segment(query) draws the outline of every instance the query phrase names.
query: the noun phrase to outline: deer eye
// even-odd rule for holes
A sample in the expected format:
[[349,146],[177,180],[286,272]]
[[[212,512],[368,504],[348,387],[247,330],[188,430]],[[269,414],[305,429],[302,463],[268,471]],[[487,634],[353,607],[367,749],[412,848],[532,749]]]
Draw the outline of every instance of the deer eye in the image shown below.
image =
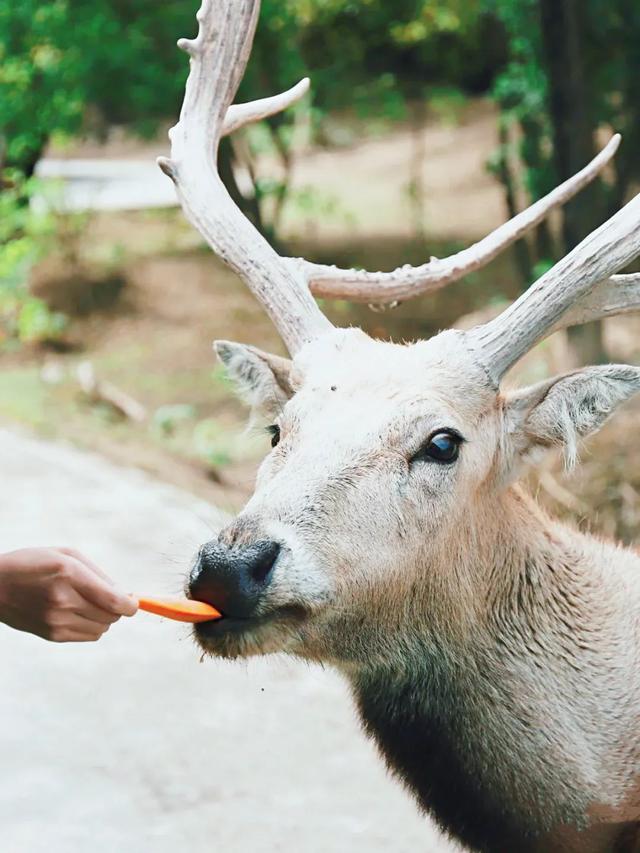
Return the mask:
[[279,443],[280,439],[280,428],[276,423],[267,427],[267,431],[271,438],[271,446],[274,447]]
[[458,457],[460,446],[463,440],[459,434],[451,431],[440,431],[433,435],[414,457],[414,460],[434,461],[443,464],[450,464],[456,461]]

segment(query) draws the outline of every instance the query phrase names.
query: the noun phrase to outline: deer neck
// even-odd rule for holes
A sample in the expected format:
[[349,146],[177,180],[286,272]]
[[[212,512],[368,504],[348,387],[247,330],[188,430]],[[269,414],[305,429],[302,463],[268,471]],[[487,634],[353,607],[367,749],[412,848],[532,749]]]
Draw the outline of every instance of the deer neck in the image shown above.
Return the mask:
[[[518,486],[498,495],[481,495],[459,520],[454,533],[434,547],[431,543],[423,564],[399,580],[397,596],[403,599],[403,609],[391,609],[387,626],[390,634],[402,634],[404,629],[422,638],[422,651],[432,647],[437,657],[445,647],[458,657],[474,653],[481,639],[488,646],[496,642],[508,642],[524,654],[532,649],[530,637],[544,631],[550,644],[547,650],[553,655],[553,637],[564,645],[572,639],[566,635],[569,627],[576,641],[582,625],[587,619],[592,625],[602,607],[603,583],[602,544],[552,519]],[[544,654],[541,647],[534,654]]]
[[398,632],[395,658],[379,658],[350,671],[350,677],[364,725],[377,742],[390,767],[408,784],[421,804],[473,848],[497,850],[530,849],[523,839],[537,837],[558,826],[583,827],[602,790],[615,791],[616,780],[602,777],[608,762],[598,745],[602,734],[620,728],[620,740],[624,740],[618,707],[610,699],[617,657],[621,672],[630,665],[621,651],[630,626],[615,626],[601,572],[612,568],[597,561],[602,545],[551,521],[518,490],[499,499],[495,507],[484,501],[482,515],[469,520],[465,536],[475,536],[473,563],[451,542],[447,549],[453,580],[449,585],[425,572],[426,583],[439,583],[438,595],[446,585],[449,595],[437,614],[422,612],[422,628],[417,622]]
[[[479,496],[474,509],[464,510],[451,535],[437,543],[425,543],[424,558],[411,570],[403,565],[385,579],[383,589],[370,589],[368,598],[359,604],[368,613],[375,613],[375,619],[363,622],[360,632],[353,632],[349,611],[332,625],[333,644],[318,656],[342,670],[351,680],[374,670],[401,680],[416,670],[417,662],[430,661],[439,665],[450,658],[460,661],[472,658],[479,649],[495,649],[505,644],[524,658],[530,655],[537,661],[579,651],[585,625],[591,630],[602,618],[602,604],[611,582],[611,559],[622,560],[623,550],[598,542],[549,518],[528,495],[517,487],[496,496]],[[626,552],[638,572],[640,560]]]

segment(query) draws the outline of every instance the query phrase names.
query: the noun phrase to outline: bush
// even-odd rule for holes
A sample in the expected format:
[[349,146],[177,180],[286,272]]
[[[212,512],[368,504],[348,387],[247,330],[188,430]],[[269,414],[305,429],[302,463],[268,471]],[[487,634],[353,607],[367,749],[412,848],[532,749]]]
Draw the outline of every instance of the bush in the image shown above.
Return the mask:
[[18,173],[6,173],[1,177],[4,188],[0,195],[0,347],[5,348],[22,343],[40,343],[60,340],[66,325],[66,318],[61,314],[50,310],[44,301],[34,296],[29,290],[29,279],[32,268],[47,252],[54,238],[55,222],[50,213],[40,212],[33,204],[33,195],[40,187],[35,179],[24,180]]

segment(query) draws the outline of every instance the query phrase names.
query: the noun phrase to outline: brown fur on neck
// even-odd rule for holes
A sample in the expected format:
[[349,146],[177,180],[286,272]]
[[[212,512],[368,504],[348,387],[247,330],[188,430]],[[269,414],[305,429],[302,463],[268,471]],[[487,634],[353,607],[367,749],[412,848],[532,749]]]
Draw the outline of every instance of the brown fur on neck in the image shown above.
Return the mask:
[[473,563],[468,550],[451,542],[443,550],[442,565],[424,567],[403,590],[407,602],[399,609],[397,583],[393,583],[395,612],[386,615],[383,626],[363,626],[361,641],[369,656],[346,667],[365,726],[392,768],[443,826],[477,850],[526,850],[561,827],[568,831],[586,831],[605,811],[612,824],[628,819],[624,806],[635,784],[640,757],[628,744],[626,733],[640,723],[640,683],[630,684],[623,673],[639,671],[630,637],[639,628],[638,601],[628,586],[640,562],[630,551],[621,571],[620,549],[551,522],[519,489],[500,497],[498,507],[479,501],[484,510],[467,521],[460,540],[474,539]]

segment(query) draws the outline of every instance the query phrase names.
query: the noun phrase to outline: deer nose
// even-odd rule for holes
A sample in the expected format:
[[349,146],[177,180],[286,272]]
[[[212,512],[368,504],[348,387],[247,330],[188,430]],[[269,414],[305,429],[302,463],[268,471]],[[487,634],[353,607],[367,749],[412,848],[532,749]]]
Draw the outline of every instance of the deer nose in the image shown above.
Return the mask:
[[269,540],[263,540],[248,545],[230,547],[219,542],[209,542],[201,548],[189,579],[187,592],[191,598],[209,603],[221,611],[225,617],[247,618],[253,615],[260,599],[271,578],[272,572],[280,551],[279,543]]

